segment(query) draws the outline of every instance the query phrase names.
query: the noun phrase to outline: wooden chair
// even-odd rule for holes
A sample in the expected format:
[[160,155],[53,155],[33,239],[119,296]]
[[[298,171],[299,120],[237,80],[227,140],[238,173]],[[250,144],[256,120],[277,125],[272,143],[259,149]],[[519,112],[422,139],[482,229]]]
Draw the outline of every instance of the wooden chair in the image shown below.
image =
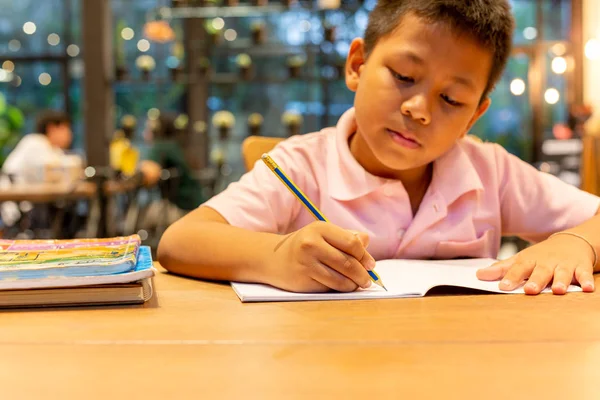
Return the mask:
[[483,143],[483,140],[477,136],[476,136],[472,134],[468,134],[467,133],[466,138],[474,141],[479,143]]
[[580,169],[581,175],[581,189],[595,195],[600,195],[600,115],[596,115],[589,119],[584,126],[584,133],[582,138],[583,146],[581,157],[581,165]]
[[268,152],[274,148],[278,143],[284,140],[284,138],[253,136],[249,136],[243,141],[241,149],[246,170],[250,171],[253,167],[256,161],[260,159],[263,154]]

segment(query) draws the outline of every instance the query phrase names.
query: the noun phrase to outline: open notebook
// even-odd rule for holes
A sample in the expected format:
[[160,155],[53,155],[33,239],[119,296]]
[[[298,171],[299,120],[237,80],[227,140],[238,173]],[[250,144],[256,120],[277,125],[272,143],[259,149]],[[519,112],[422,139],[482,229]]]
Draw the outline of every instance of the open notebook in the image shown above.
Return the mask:
[[[387,288],[388,292],[374,284],[368,289],[362,289],[349,293],[334,292],[314,294],[288,292],[267,285],[232,282],[232,287],[242,302],[263,302],[331,300],[350,300],[396,298],[423,297],[430,290],[435,287],[450,286],[481,290],[486,292],[501,293],[524,293],[522,287],[510,292],[501,291],[498,287],[498,282],[488,282],[480,281],[476,276],[477,269],[489,266],[497,261],[492,259],[471,259],[467,260],[444,260],[428,261],[406,260],[383,260],[377,262],[376,270]],[[582,291],[580,287],[572,285],[567,290],[571,292]],[[543,292],[552,292],[549,287]]]

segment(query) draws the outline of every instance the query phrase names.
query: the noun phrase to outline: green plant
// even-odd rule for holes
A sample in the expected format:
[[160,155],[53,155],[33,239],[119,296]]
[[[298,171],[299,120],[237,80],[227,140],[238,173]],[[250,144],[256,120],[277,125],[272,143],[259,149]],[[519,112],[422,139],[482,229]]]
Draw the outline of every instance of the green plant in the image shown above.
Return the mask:
[[23,127],[24,119],[23,115],[19,109],[13,106],[7,104],[5,96],[0,92],[0,168],[3,164],[10,151],[18,142],[20,135],[20,131]]

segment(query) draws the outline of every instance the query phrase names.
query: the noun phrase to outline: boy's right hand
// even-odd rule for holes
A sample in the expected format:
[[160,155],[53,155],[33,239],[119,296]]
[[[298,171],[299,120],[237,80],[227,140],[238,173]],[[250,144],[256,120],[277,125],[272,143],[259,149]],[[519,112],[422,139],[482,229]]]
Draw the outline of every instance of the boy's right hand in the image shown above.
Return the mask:
[[366,250],[369,240],[368,235],[349,231],[332,224],[323,222],[315,222],[285,237],[276,248],[270,262],[270,284],[289,291],[300,292],[324,292],[332,290],[343,292],[355,291],[358,287],[367,288],[371,285],[371,279],[367,271],[375,268],[375,262],[372,256]]

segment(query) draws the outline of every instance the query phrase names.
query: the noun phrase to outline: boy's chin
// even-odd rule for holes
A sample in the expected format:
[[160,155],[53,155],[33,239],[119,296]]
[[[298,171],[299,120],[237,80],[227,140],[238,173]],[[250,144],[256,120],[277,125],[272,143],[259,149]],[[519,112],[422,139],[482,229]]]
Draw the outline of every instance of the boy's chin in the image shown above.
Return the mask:
[[403,155],[389,155],[385,155],[378,158],[380,161],[387,169],[395,171],[405,171],[418,169],[423,167],[429,164],[430,162],[422,159],[422,158],[415,155],[411,156]]

